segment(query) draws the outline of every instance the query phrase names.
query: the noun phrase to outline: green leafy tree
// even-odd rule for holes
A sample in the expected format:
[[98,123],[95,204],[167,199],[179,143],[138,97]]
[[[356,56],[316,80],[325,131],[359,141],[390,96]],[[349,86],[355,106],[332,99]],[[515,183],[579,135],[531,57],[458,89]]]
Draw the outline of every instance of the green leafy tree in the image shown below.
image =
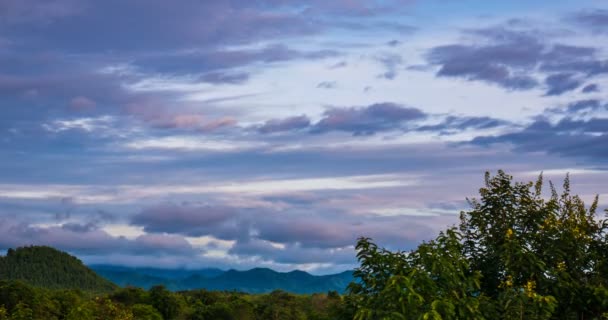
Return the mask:
[[[556,314],[562,319],[592,319],[601,317],[603,297],[601,292],[607,285],[608,270],[606,266],[608,256],[606,231],[608,231],[606,221],[597,217],[598,198],[587,208],[581,198],[571,194],[569,176],[564,181],[561,196],[550,183],[550,198],[543,198],[543,178],[541,174],[536,182],[514,183],[512,177],[500,171],[493,177],[486,173],[485,186],[480,189],[480,199],[469,200],[473,210],[461,213],[460,229],[463,235],[464,252],[473,269],[481,271],[482,277],[481,290],[491,298],[500,300],[498,311],[505,319],[525,317],[523,309],[538,310],[538,319],[551,318],[550,314]],[[510,312],[519,308],[519,313]]]
[[377,247],[370,239],[363,238],[357,243],[358,257],[361,265],[354,274],[359,280],[350,285],[347,300],[356,310],[355,319],[603,319],[608,305],[608,223],[596,215],[598,198],[587,208],[579,196],[571,195],[569,177],[565,179],[561,196],[550,183],[550,197],[544,198],[542,174],[536,182],[514,183],[511,176],[500,170],[496,176],[486,174],[484,187],[480,189],[480,198],[469,200],[472,210],[461,213],[459,229],[450,228],[432,241],[424,243],[410,253],[392,252]]
[[257,312],[258,316],[258,319],[279,320],[304,320],[306,316],[303,310],[299,306],[295,296],[286,292],[280,290],[276,290],[269,294],[262,296]]
[[174,319],[179,315],[180,311],[180,305],[178,300],[174,294],[168,290],[163,286],[155,286],[150,289],[149,293],[151,304],[158,310],[165,320],[169,320]]
[[96,320],[134,320],[134,316],[131,310],[119,304],[114,303],[113,301],[107,298],[97,298],[95,301],[96,306],[94,314]]
[[95,307],[93,303],[89,302],[72,307],[64,319],[68,320],[96,320],[95,313]]
[[136,304],[131,307],[131,308],[134,318],[134,319],[141,320],[163,320],[163,318],[161,314],[153,307],[149,305],[143,304]]
[[354,273],[361,281],[352,283],[349,288],[351,295],[355,297],[354,303],[358,306],[355,319],[475,319],[481,318],[480,304],[484,299],[479,290],[480,274],[476,272],[471,272],[467,261],[462,254],[462,247],[458,232],[454,229],[448,229],[435,240],[423,244],[408,254],[401,252],[393,253],[379,248],[367,238],[360,239],[357,246],[358,255],[361,265]]
[[24,303],[23,302],[19,302],[16,306],[11,315],[10,320],[34,320],[34,313],[30,307]]

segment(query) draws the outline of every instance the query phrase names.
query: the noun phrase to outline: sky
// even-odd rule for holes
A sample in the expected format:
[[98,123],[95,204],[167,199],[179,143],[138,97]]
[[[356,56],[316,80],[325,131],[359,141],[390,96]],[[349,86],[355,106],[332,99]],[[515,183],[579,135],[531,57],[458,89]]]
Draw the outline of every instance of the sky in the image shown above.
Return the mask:
[[179,0],[0,0],[0,249],[28,245],[49,245],[76,255],[86,263],[171,268],[271,268],[281,271],[299,269],[322,275],[356,267],[355,243],[362,235],[391,250],[410,250],[457,222],[460,211],[469,209],[466,199],[476,197],[486,171],[506,170],[517,181],[533,181],[540,173],[557,184],[570,172],[573,191],[589,202],[598,193],[601,209],[608,206],[608,4],[604,1],[370,0]]

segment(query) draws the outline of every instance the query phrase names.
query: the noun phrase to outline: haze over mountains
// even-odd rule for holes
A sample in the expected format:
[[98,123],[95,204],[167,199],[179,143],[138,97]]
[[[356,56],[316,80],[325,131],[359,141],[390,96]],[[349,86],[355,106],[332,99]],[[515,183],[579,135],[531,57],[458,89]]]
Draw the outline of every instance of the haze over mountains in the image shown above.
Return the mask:
[[333,291],[343,292],[353,279],[352,271],[346,271],[338,274],[319,276],[312,275],[306,272],[298,270],[284,273],[265,268],[256,268],[244,271],[231,270],[225,271],[218,269],[180,270],[145,268],[132,268],[104,265],[90,266],[94,271],[103,277],[121,286],[134,286],[148,289],[154,285],[161,284],[174,291],[199,289],[237,291],[251,293],[266,293],[278,289],[295,293],[311,293]]
[[315,276],[303,271],[295,271],[284,273],[265,268],[257,268],[245,271],[230,270],[226,271],[212,268],[195,270],[175,269],[136,268],[106,265],[85,266],[79,259],[50,247],[32,246],[9,250],[7,256],[0,258],[0,280],[20,280],[35,286],[60,289],[69,288],[103,292],[109,291],[119,286],[132,286],[148,289],[156,285],[163,285],[169,289],[176,291],[200,289],[254,293],[264,293],[280,290],[302,294],[332,291],[343,292],[353,279],[352,271],[347,271],[333,275]]

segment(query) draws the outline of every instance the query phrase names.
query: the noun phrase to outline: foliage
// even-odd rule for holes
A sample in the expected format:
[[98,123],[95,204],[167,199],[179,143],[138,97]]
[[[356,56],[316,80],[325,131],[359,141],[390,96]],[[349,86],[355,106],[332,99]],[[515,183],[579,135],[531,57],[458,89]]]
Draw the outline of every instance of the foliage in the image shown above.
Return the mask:
[[116,288],[112,283],[100,277],[91,270],[82,264],[80,260],[68,254],[49,247],[41,246],[31,246],[14,249],[9,249],[5,257],[0,256],[0,279],[7,280],[20,280],[32,285],[47,288],[68,289],[72,288],[93,291],[104,292],[108,292]]
[[551,183],[549,199],[543,197],[543,175],[534,183],[513,183],[512,177],[500,171],[494,178],[487,172],[484,187],[480,189],[480,199],[469,200],[472,210],[461,213],[459,229],[452,227],[439,235],[435,240],[422,244],[411,252],[391,252],[377,247],[370,239],[361,238],[356,246],[361,266],[354,272],[358,280],[350,285],[347,301],[356,312],[355,319],[603,319],[608,309],[608,223],[596,216],[598,198],[587,208],[579,196],[571,195],[569,177],[565,179],[561,196]]
[[160,286],[147,290],[132,288],[119,289],[110,294],[97,296],[78,290],[63,290],[34,287],[18,281],[0,281],[0,320],[26,319],[31,320],[240,320],[266,320],[270,319],[293,320],[344,320],[353,318],[344,315],[342,297],[333,291],[327,294],[299,295],[278,291],[268,294],[252,294],[199,290],[179,292],[171,292]]

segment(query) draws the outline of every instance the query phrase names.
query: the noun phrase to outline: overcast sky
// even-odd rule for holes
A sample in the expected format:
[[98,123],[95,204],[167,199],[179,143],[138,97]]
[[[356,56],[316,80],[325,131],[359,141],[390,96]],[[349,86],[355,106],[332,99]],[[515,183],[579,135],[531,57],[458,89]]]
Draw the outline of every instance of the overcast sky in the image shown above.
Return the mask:
[[465,198],[476,196],[485,172],[503,169],[520,181],[533,180],[541,171],[557,184],[570,171],[573,190],[587,200],[599,193],[601,208],[608,206],[608,7],[605,1],[369,0],[179,0],[0,0],[0,249],[31,244],[51,245],[79,256],[84,262],[163,267],[273,268],[280,271],[300,269],[318,273],[336,272],[356,266],[353,244],[363,235],[390,249],[408,250],[458,221],[458,212],[468,209]]

